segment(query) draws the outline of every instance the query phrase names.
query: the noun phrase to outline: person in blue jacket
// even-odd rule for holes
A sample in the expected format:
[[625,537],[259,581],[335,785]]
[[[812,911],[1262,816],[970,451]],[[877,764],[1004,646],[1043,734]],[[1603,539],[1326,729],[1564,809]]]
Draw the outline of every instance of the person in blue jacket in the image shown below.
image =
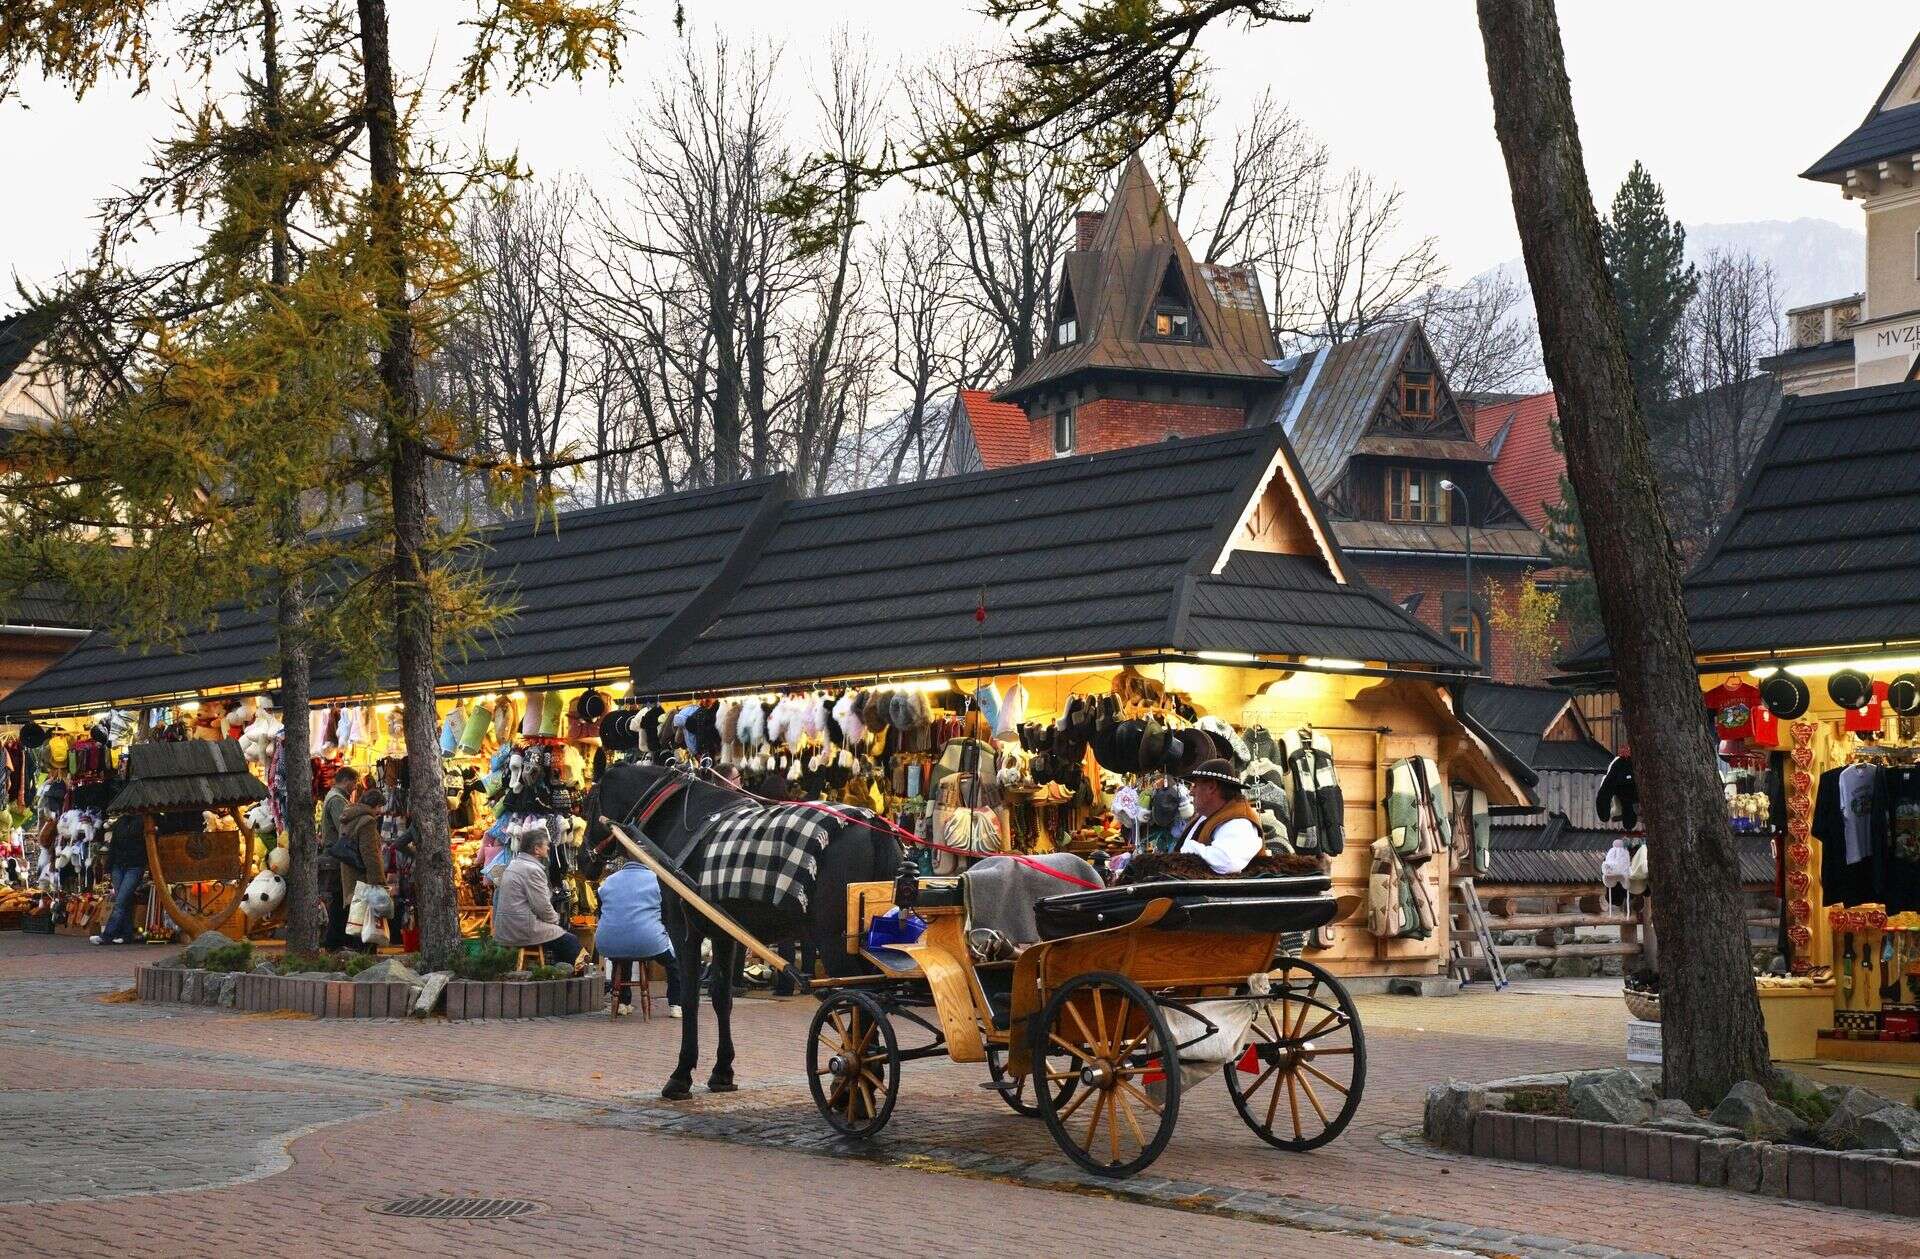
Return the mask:
[[682,1017],[678,974],[671,942],[662,922],[660,883],[653,872],[635,861],[621,861],[599,884],[599,913],[595,944],[599,956],[621,966],[637,960],[661,963],[667,974],[667,996],[672,1018]]

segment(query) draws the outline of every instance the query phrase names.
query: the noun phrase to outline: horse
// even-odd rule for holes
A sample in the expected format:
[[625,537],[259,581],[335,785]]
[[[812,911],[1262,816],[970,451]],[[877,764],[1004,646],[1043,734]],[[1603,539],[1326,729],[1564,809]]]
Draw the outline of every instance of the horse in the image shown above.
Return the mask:
[[[830,832],[818,859],[817,878],[804,915],[793,907],[736,897],[711,901],[757,939],[770,942],[802,938],[812,945],[830,977],[843,977],[870,969],[845,940],[846,890],[850,883],[895,880],[903,864],[903,848],[893,835],[822,807],[813,817]],[[718,813],[750,807],[764,811],[795,806],[761,806],[734,789],[706,782],[683,769],[636,762],[609,766],[589,797],[587,849],[602,858],[617,849],[608,822],[641,832],[661,850],[676,857],[690,884],[698,887],[711,836],[708,824]],[[731,1029],[732,987],[739,946],[735,940],[663,885],[661,914],[673,948],[685,1004],[679,1061],[660,1095],[669,1101],[691,1097],[693,1072],[698,1060],[698,994],[702,941],[713,945],[709,994],[718,1026],[718,1045],[707,1088],[714,1092],[734,1092],[734,1048]]]

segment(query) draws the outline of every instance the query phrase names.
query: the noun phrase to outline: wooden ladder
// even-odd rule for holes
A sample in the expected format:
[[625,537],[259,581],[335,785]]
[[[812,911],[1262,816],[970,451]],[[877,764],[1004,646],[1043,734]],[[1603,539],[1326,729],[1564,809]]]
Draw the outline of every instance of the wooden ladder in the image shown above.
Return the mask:
[[1508,978],[1482,907],[1473,877],[1458,877],[1451,880],[1449,905],[1451,921],[1449,934],[1450,950],[1449,968],[1463,986],[1473,981],[1475,969],[1484,969],[1498,991],[1508,986]]

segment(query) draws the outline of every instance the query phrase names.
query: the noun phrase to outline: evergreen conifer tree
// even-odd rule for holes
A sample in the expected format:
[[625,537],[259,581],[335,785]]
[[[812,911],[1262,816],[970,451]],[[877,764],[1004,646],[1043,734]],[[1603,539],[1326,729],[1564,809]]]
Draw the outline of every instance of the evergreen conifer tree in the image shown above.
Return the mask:
[[1663,191],[1640,162],[1636,161],[1618,190],[1608,214],[1601,220],[1602,245],[1626,336],[1627,351],[1637,397],[1648,414],[1674,397],[1678,372],[1680,324],[1699,284],[1696,269],[1685,261],[1685,229],[1667,213]]

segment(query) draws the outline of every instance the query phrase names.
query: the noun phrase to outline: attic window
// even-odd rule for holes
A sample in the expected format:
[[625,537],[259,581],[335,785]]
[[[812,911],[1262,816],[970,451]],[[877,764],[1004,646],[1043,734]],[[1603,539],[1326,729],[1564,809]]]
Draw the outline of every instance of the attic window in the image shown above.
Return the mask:
[[1170,260],[1149,310],[1144,335],[1151,339],[1175,341],[1194,341],[1198,339],[1191,294],[1176,262]]
[[1070,317],[1058,323],[1056,331],[1056,345],[1063,346],[1073,344],[1077,339],[1077,320]]
[[1401,411],[1404,418],[1430,420],[1434,417],[1433,386],[1432,372],[1409,371],[1402,374],[1401,385]]
[[1451,497],[1440,489],[1441,474],[1435,471],[1403,467],[1391,467],[1386,470],[1385,514],[1388,522],[1427,523],[1445,524],[1449,522]]
[[1192,339],[1192,325],[1191,312],[1185,308],[1169,306],[1156,306],[1153,315],[1153,334],[1156,338],[1172,340],[1187,341]]

